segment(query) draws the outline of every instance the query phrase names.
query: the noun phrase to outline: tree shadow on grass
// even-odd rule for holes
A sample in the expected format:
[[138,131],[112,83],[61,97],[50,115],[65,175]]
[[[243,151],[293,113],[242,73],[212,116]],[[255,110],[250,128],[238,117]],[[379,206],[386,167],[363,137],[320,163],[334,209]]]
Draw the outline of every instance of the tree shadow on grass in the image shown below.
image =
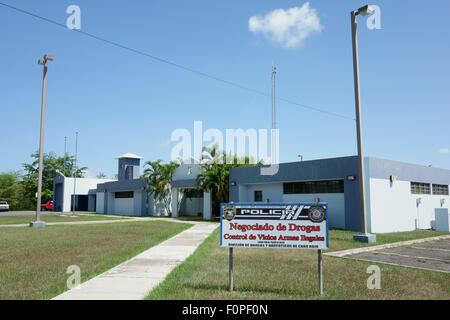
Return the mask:
[[197,289],[215,291],[220,291],[229,290],[229,289],[228,285],[216,284],[204,284],[201,283],[197,284],[186,284],[185,287],[191,289]]

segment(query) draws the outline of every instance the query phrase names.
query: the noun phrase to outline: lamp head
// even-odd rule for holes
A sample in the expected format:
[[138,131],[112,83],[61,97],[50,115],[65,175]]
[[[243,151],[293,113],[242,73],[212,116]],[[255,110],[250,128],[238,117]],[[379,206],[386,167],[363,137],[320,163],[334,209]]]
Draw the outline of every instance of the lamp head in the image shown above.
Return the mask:
[[46,54],[45,54],[43,58],[38,60],[38,64],[46,66],[47,62],[48,61],[52,61],[54,60],[54,56]]
[[375,11],[373,9],[370,5],[366,5],[358,9],[358,14],[360,14],[364,16],[371,14]]

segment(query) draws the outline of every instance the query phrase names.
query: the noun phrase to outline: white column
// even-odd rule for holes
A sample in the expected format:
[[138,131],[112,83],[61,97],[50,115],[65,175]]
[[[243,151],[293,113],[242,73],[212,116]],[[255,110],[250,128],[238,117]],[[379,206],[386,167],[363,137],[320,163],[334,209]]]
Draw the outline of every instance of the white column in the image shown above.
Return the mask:
[[172,188],[172,193],[171,198],[172,196],[171,203],[172,217],[175,218],[176,218],[179,216],[178,209],[178,204],[177,206],[178,198],[178,189],[176,188]]
[[211,193],[209,192],[204,192],[203,195],[203,219],[206,220],[211,220],[212,218],[212,206]]

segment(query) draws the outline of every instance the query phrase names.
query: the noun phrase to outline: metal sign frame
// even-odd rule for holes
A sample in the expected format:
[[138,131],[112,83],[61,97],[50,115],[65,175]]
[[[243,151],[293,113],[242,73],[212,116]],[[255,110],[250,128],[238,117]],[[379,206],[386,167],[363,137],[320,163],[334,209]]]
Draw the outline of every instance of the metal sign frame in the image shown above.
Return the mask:
[[[276,206],[303,206],[302,209],[306,206],[322,206],[325,210],[325,216],[323,220],[325,223],[326,244],[326,248],[322,248],[325,249],[329,249],[328,216],[328,203],[313,203],[307,202],[309,203],[224,203],[220,205],[220,246],[223,247],[223,223],[224,217],[223,206],[238,206],[265,207]],[[296,247],[294,248],[286,248],[294,250],[296,249],[305,250],[317,250],[318,256],[318,291],[320,296],[322,296],[323,292],[322,260],[322,249],[316,249],[310,248]],[[233,291],[233,247],[229,247],[229,290]],[[288,220],[279,218],[280,221],[286,221]],[[273,219],[265,218],[271,220],[278,220],[275,218],[271,218]],[[251,249],[253,247],[242,247]],[[256,217],[255,220],[259,220]],[[294,219],[289,221],[295,221]]]

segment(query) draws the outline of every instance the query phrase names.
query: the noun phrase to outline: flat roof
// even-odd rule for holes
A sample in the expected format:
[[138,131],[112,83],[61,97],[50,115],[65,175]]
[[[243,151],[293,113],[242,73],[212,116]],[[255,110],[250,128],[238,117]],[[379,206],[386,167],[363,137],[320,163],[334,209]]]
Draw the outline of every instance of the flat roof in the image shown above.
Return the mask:
[[[230,181],[234,181],[238,184],[249,184],[275,182],[282,182],[305,181],[331,179],[340,179],[345,178],[349,175],[358,176],[358,156],[350,156],[348,157],[332,158],[303,161],[299,161],[279,164],[278,171],[273,175],[261,175],[261,167],[250,167],[232,168],[230,171]],[[367,178],[389,179],[391,175],[397,176],[397,179],[401,181],[409,181],[450,185],[450,170],[390,160],[371,157],[365,157],[365,173]]]
[[131,153],[126,153],[120,156],[115,158],[116,159],[130,158],[131,159],[144,159],[144,158],[135,154]]

